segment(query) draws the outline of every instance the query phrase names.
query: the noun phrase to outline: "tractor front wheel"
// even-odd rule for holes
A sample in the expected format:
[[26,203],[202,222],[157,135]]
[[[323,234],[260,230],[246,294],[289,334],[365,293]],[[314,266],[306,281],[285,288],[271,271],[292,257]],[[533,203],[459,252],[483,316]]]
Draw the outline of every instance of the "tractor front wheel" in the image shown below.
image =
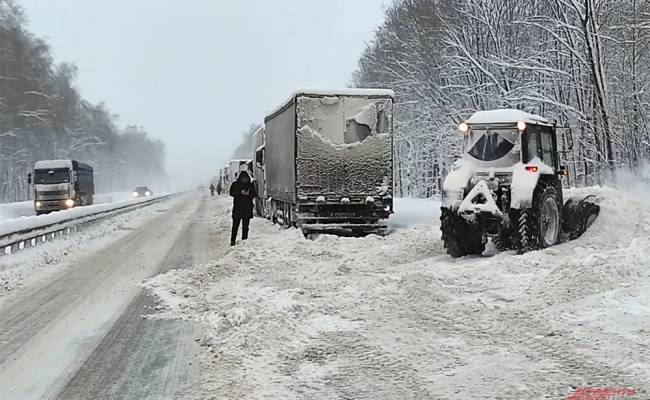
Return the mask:
[[442,239],[448,254],[455,258],[465,256],[469,254],[474,255],[478,255],[482,254],[485,248],[480,232],[476,232],[463,218],[450,210],[443,208],[442,210],[441,223]]

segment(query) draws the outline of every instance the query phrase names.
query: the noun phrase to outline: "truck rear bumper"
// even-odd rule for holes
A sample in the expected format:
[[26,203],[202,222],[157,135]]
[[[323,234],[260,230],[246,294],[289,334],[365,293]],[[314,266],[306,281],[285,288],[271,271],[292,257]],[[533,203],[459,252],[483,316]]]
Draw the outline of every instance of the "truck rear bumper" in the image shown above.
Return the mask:
[[387,226],[379,223],[375,224],[337,223],[311,223],[307,224],[302,224],[300,227],[305,235],[314,234],[332,234],[340,236],[356,237],[370,235],[368,234],[386,235],[387,231]]

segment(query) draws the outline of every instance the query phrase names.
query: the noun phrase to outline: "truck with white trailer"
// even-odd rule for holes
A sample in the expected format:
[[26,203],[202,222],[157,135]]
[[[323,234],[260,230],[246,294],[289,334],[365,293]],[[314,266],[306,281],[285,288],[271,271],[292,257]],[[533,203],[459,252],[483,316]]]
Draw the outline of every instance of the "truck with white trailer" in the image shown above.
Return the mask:
[[383,234],[387,229],[381,222],[393,213],[393,91],[378,89],[347,89],[335,91],[302,90],[297,92],[265,118],[265,134],[264,157],[266,199],[270,219],[288,226],[299,226],[305,234],[324,232],[355,236],[371,233]]
[[29,183],[33,185],[34,197],[34,207],[37,215],[55,211],[93,204],[93,198],[95,193],[93,168],[89,165],[75,160],[42,160],[35,163],[33,172],[28,175]]

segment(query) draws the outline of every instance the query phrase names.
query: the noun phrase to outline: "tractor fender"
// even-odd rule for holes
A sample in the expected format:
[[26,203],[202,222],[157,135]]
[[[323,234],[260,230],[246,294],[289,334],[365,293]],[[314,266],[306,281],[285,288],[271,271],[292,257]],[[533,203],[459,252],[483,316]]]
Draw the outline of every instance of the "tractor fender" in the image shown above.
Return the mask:
[[[532,207],[532,203],[535,190],[542,175],[550,175],[554,174],[553,169],[543,163],[539,158],[535,157],[531,162],[524,164],[520,162],[513,166],[513,170],[511,186],[511,208],[516,209],[524,209]],[[538,168],[533,171],[525,168],[531,166]]]
[[465,191],[468,186],[474,170],[473,165],[466,160],[460,159],[453,163],[448,174],[443,183],[442,202],[442,206],[451,210],[457,210],[464,199],[464,195]]

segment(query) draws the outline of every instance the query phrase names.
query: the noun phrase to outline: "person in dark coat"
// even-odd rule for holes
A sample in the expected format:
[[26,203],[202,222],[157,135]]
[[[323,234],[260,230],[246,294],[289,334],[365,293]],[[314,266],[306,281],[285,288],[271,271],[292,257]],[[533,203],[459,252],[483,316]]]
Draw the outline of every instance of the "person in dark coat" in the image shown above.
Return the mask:
[[215,188],[215,187],[212,183],[209,188],[210,190],[211,196],[214,196]]
[[233,203],[232,216],[233,222],[231,234],[231,246],[235,246],[240,223],[242,226],[242,240],[247,240],[248,236],[250,219],[253,217],[253,200],[257,195],[253,184],[249,175],[246,171],[241,171],[236,181],[231,184],[230,189],[230,194],[233,198]]
[[221,195],[222,190],[222,186],[220,181],[219,183],[218,181],[216,189],[218,195]]

